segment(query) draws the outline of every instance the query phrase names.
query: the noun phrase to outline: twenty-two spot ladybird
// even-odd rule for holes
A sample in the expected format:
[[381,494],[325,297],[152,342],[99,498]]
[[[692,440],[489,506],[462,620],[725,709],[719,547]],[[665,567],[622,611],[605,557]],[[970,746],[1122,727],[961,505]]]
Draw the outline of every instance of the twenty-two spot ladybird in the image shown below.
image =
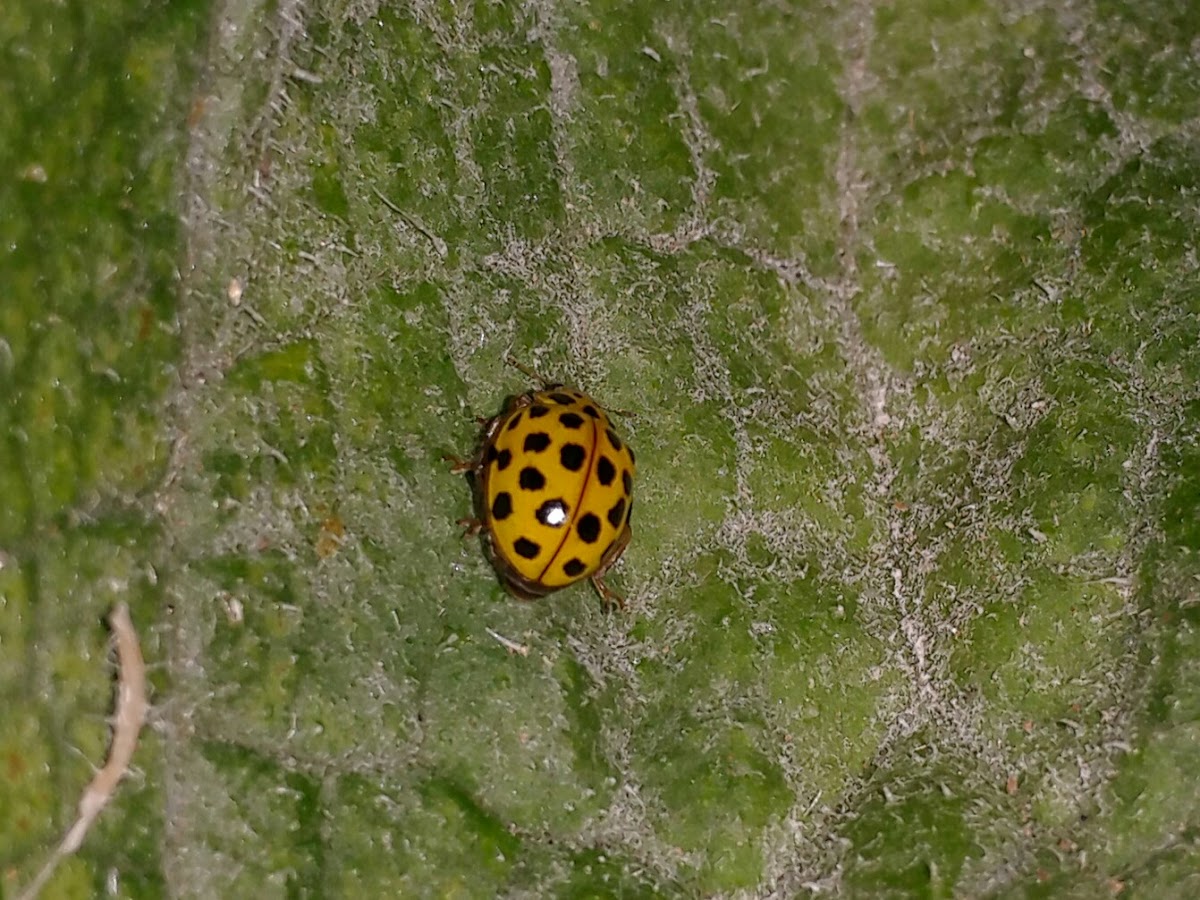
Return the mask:
[[[624,551],[631,538],[632,488],[636,470],[634,451],[619,437],[603,408],[581,391],[544,382],[543,388],[512,397],[501,414],[486,422],[481,450],[473,460],[452,459],[454,472],[473,475],[477,491],[477,518],[460,520],[470,535],[485,531],[485,543],[494,566],[509,591],[522,599],[538,598],[588,577],[606,604],[623,606],[623,599],[606,585],[603,577]],[[533,377],[538,377],[510,359],[510,363]]]

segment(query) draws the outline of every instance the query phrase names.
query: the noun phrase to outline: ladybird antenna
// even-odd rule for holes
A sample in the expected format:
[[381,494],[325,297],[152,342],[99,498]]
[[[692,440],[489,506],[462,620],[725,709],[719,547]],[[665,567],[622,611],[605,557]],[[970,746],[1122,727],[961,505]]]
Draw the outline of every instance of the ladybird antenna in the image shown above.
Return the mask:
[[505,360],[508,364],[532,379],[541,382],[543,386],[548,386],[552,384],[551,380],[546,378],[536,371],[524,365],[509,353]]

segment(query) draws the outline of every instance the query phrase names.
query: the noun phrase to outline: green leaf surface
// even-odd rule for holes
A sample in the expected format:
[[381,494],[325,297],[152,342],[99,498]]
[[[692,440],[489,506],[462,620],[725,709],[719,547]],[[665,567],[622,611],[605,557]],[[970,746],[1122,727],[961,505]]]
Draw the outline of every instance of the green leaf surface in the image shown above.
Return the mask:
[[[0,897],[28,883],[74,819],[77,799],[106,752],[113,690],[104,619],[112,603],[129,601],[150,667],[154,709],[130,774],[78,853],[59,867],[46,896],[781,897],[1195,897],[1200,869],[1200,213],[1200,14],[1187,2],[653,3],[38,3],[16,0],[0,29],[0,706]],[[513,600],[455,520],[471,512],[470,488],[441,458],[471,453],[484,418],[531,385],[507,354],[614,407],[639,460],[634,540],[611,577],[629,605],[609,614],[585,583],[534,603]]]

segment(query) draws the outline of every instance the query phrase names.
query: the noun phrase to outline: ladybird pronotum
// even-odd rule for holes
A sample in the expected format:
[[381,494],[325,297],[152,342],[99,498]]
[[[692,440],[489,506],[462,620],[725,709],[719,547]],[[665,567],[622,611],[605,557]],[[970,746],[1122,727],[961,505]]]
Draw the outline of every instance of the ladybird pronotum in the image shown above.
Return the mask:
[[483,531],[490,558],[506,587],[519,598],[536,599],[588,577],[606,604],[623,606],[623,599],[606,585],[603,577],[628,546],[636,464],[633,451],[619,436],[604,409],[584,392],[549,382],[544,387],[512,398],[502,413],[486,423],[481,451],[472,461],[453,459],[455,472],[474,475],[477,495],[478,518],[461,520],[471,535]]

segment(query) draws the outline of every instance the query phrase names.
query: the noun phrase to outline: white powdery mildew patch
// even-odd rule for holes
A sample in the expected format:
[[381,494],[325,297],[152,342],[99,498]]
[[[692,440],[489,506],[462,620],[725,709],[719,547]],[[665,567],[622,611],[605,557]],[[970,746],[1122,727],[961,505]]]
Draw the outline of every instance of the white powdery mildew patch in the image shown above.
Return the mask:
[[[774,511],[757,511],[753,509],[733,509],[728,512],[716,535],[717,543],[730,550],[740,575],[748,575],[778,583],[784,583],[802,580],[807,577],[809,569],[808,559],[814,548],[830,556],[847,558],[839,546],[827,547],[829,535],[796,510]],[[750,562],[748,540],[755,536],[759,537],[774,557],[765,568]]]
[[691,188],[693,207],[689,222],[680,227],[685,236],[707,231],[708,225],[704,222],[708,209],[709,197],[718,177],[707,163],[707,154],[719,145],[710,133],[700,113],[697,95],[692,87],[690,71],[687,62],[692,54],[685,35],[675,33],[663,33],[662,38],[673,55],[675,71],[672,83],[676,99],[686,118],[681,133],[690,158],[695,175]]
[[[696,871],[704,864],[706,855],[703,851],[688,852],[661,839],[653,823],[656,813],[652,802],[643,797],[643,787],[630,776],[634,769],[632,759],[622,757],[615,761],[619,769],[625,774],[610,806],[598,817],[587,822],[580,830],[575,842],[578,847],[619,847],[621,854],[642,861],[643,871],[666,882],[674,881],[682,871]],[[667,811],[657,811],[657,815],[665,816]],[[637,870],[630,874],[641,875]]]
[[[605,760],[621,775],[609,805],[597,816],[587,819],[572,843],[581,848],[614,847],[635,862],[631,873],[637,877],[649,876],[671,882],[683,870],[696,870],[704,861],[703,851],[686,852],[662,839],[656,820],[667,820],[672,812],[647,795],[637,776],[640,768],[633,739],[635,730],[628,724],[644,721],[647,699],[637,668],[644,660],[659,660],[669,665],[674,657],[673,647],[685,644],[693,635],[693,624],[679,616],[666,622],[656,641],[632,639],[629,632],[635,621],[632,609],[628,618],[607,617],[602,634],[592,634],[585,640],[570,636],[566,642],[573,655],[601,689],[614,679],[622,685],[617,697],[619,714],[604,721],[602,742]],[[663,577],[661,586],[651,584],[639,593],[655,597],[679,581]]]
[[[842,257],[845,261],[844,282],[826,295],[837,320],[842,352],[851,368],[863,402],[863,420],[859,432],[873,466],[867,493],[875,499],[874,517],[887,522],[888,536],[874,545],[869,553],[871,571],[864,580],[864,610],[887,595],[892,601],[880,610],[884,617],[873,623],[869,614],[865,623],[867,629],[886,627],[887,605],[898,615],[905,649],[893,657],[915,689],[909,708],[893,720],[889,728],[889,741],[911,732],[926,720],[930,706],[938,700],[928,664],[929,653],[935,639],[921,606],[925,587],[921,573],[908,571],[914,537],[889,496],[898,471],[884,443],[887,430],[903,428],[911,414],[911,386],[891,371],[881,354],[865,340],[850,299],[859,291],[854,249],[858,242],[858,208],[867,185],[867,177],[856,168],[856,147],[849,129],[845,130],[836,170],[843,220]],[[850,61],[842,91],[852,109],[858,107],[863,88],[861,71],[865,63]],[[860,40],[851,42],[867,52]]]
[[569,232],[579,229],[577,213],[582,205],[590,204],[589,189],[578,181],[574,155],[576,144],[571,128],[578,110],[581,87],[578,60],[560,47],[557,38],[561,23],[560,9],[550,0],[534,0],[528,7],[532,12],[528,39],[540,43],[548,67],[550,79],[549,110],[557,180],[563,197]]
[[[577,243],[560,235],[548,242],[532,242],[514,239],[507,242],[503,250],[485,257],[483,263],[486,269],[522,282],[530,288],[530,296],[539,298],[546,316],[561,315],[565,324],[566,357],[570,362],[570,373],[547,368],[537,353],[529,362],[548,379],[570,382],[595,395],[607,380],[607,362],[621,345],[618,307],[601,295],[580,286],[588,284],[593,274],[581,261],[578,254],[568,253],[564,271],[549,262],[560,258],[564,246]],[[500,343],[510,351],[515,325],[514,321],[498,322],[480,312],[455,312],[458,322],[471,321],[471,333],[477,342],[475,349]],[[458,303],[479,306],[468,294]],[[597,396],[599,402],[608,406],[610,398]]]
[[[439,61],[434,63],[435,81],[447,87],[447,94],[453,96],[460,75],[450,66],[440,64],[440,56],[453,58],[456,54],[470,60],[479,50],[471,6],[465,5],[454,7],[451,14],[446,14],[446,9],[428,0],[423,0],[413,6],[417,22],[433,33],[440,50]],[[470,189],[475,197],[483,196],[487,173],[483,172],[476,161],[472,127],[482,112],[487,112],[487,99],[481,96],[476,104],[465,104],[446,101],[439,104],[444,112],[442,120],[453,143],[456,167],[463,180],[471,182]],[[470,220],[477,211],[466,203],[465,191],[460,190],[454,197],[464,220]]]
[[[866,341],[851,301],[860,290],[855,252],[860,242],[858,211],[870,185],[870,174],[859,169],[852,124],[844,127],[835,169],[842,229],[840,244],[843,273],[840,283],[807,285],[827,299],[842,354],[850,368],[861,399],[861,422],[856,430],[865,446],[873,468],[867,485],[868,517],[887,523],[887,535],[876,539],[868,554],[868,570],[857,577],[861,587],[863,627],[878,636],[885,645],[893,645],[893,614],[898,616],[901,645],[891,659],[906,674],[900,696],[880,697],[878,713],[888,722],[882,748],[922,726],[942,702],[929,662],[937,637],[922,607],[924,572],[909,565],[915,538],[891,500],[890,489],[899,473],[883,441],[887,430],[902,427],[911,413],[911,386],[890,370],[881,353]],[[836,848],[821,848],[803,839],[798,827],[793,834],[785,833],[766,849],[762,896],[791,896],[800,890],[835,889],[839,883],[840,868],[833,861],[839,855]],[[850,109],[859,110],[870,87],[868,63],[872,39],[873,4],[861,1],[848,7],[841,18],[846,63],[839,90]],[[812,800],[798,799],[788,818],[799,822],[805,815],[800,806]]]
[[686,307],[682,320],[683,328],[692,344],[696,385],[692,398],[696,404],[715,399],[721,406],[725,417],[730,422],[736,447],[735,494],[733,501],[735,508],[750,508],[753,499],[746,477],[746,461],[751,458],[753,447],[746,427],[747,413],[733,390],[730,373],[718,346],[714,343],[705,326],[704,320],[710,311],[709,300],[698,296]]
[[[576,185],[575,169],[573,153],[574,145],[569,127],[575,111],[580,87],[577,61],[574,56],[562,51],[555,43],[550,29],[538,29],[537,34],[543,45],[550,75],[550,102],[551,124],[555,155],[561,189],[565,197],[571,198]],[[566,205],[568,215],[574,211],[574,203],[568,198]]]
[[[1124,387],[1132,396],[1129,406],[1144,431],[1144,442],[1123,464],[1126,500],[1142,500],[1119,553],[1091,551],[1071,559],[1060,571],[1073,575],[1081,585],[1103,586],[1117,594],[1121,606],[1092,614],[1087,621],[1097,636],[1118,634],[1123,650],[1118,656],[1098,654],[1089,666],[1064,672],[1047,669],[1041,647],[1027,642],[1020,649],[1023,667],[1039,670],[1042,680],[1051,686],[1074,685],[1087,707],[1079,716],[1059,718],[1053,726],[1070,733],[1072,739],[1013,761],[1015,771],[1036,774],[1043,807],[1060,812],[1079,807],[1080,797],[1097,798],[1133,746],[1129,738],[1138,712],[1145,704],[1139,697],[1147,688],[1146,671],[1138,658],[1146,647],[1133,638],[1148,629],[1153,612],[1138,608],[1136,571],[1148,542],[1159,539],[1159,528],[1153,517],[1153,504],[1144,502],[1159,490],[1160,444],[1177,422],[1176,415],[1184,399],[1169,400],[1148,381],[1143,361],[1114,353],[1107,362],[1122,374]],[[995,893],[1027,876],[1029,867],[1036,864],[1037,847],[1025,836],[1014,834],[999,841],[990,854],[967,862],[959,881],[960,891],[969,896]],[[1193,389],[1190,399],[1194,401],[1200,392]]]
[[[718,176],[707,163],[707,157],[719,144],[709,131],[700,113],[698,98],[692,86],[688,61],[691,52],[686,35],[660,26],[660,36],[671,54],[672,75],[670,79],[676,101],[683,115],[679,117],[681,138],[688,151],[694,174],[690,189],[692,206],[687,217],[681,220],[673,232],[643,236],[650,248],[662,253],[680,253],[690,245],[713,235],[717,228],[709,219],[709,199]],[[644,48],[644,52],[657,63],[663,62],[651,48]]]
[[[1096,14],[1089,4],[1064,3],[1050,5],[1058,20],[1062,34],[1075,51],[1073,62],[1079,69],[1081,80],[1073,86],[1079,95],[1101,106],[1118,130],[1117,147],[1111,147],[1109,173],[1115,172],[1127,164],[1129,157],[1141,155],[1169,127],[1167,120],[1149,121],[1115,102],[1108,87],[1103,56],[1089,40],[1091,30],[1099,27],[1094,19],[1087,18]],[[1115,19],[1109,27],[1122,28],[1124,23]],[[1095,174],[1093,183],[1101,183]],[[1048,114],[1052,107],[1045,105]]]

